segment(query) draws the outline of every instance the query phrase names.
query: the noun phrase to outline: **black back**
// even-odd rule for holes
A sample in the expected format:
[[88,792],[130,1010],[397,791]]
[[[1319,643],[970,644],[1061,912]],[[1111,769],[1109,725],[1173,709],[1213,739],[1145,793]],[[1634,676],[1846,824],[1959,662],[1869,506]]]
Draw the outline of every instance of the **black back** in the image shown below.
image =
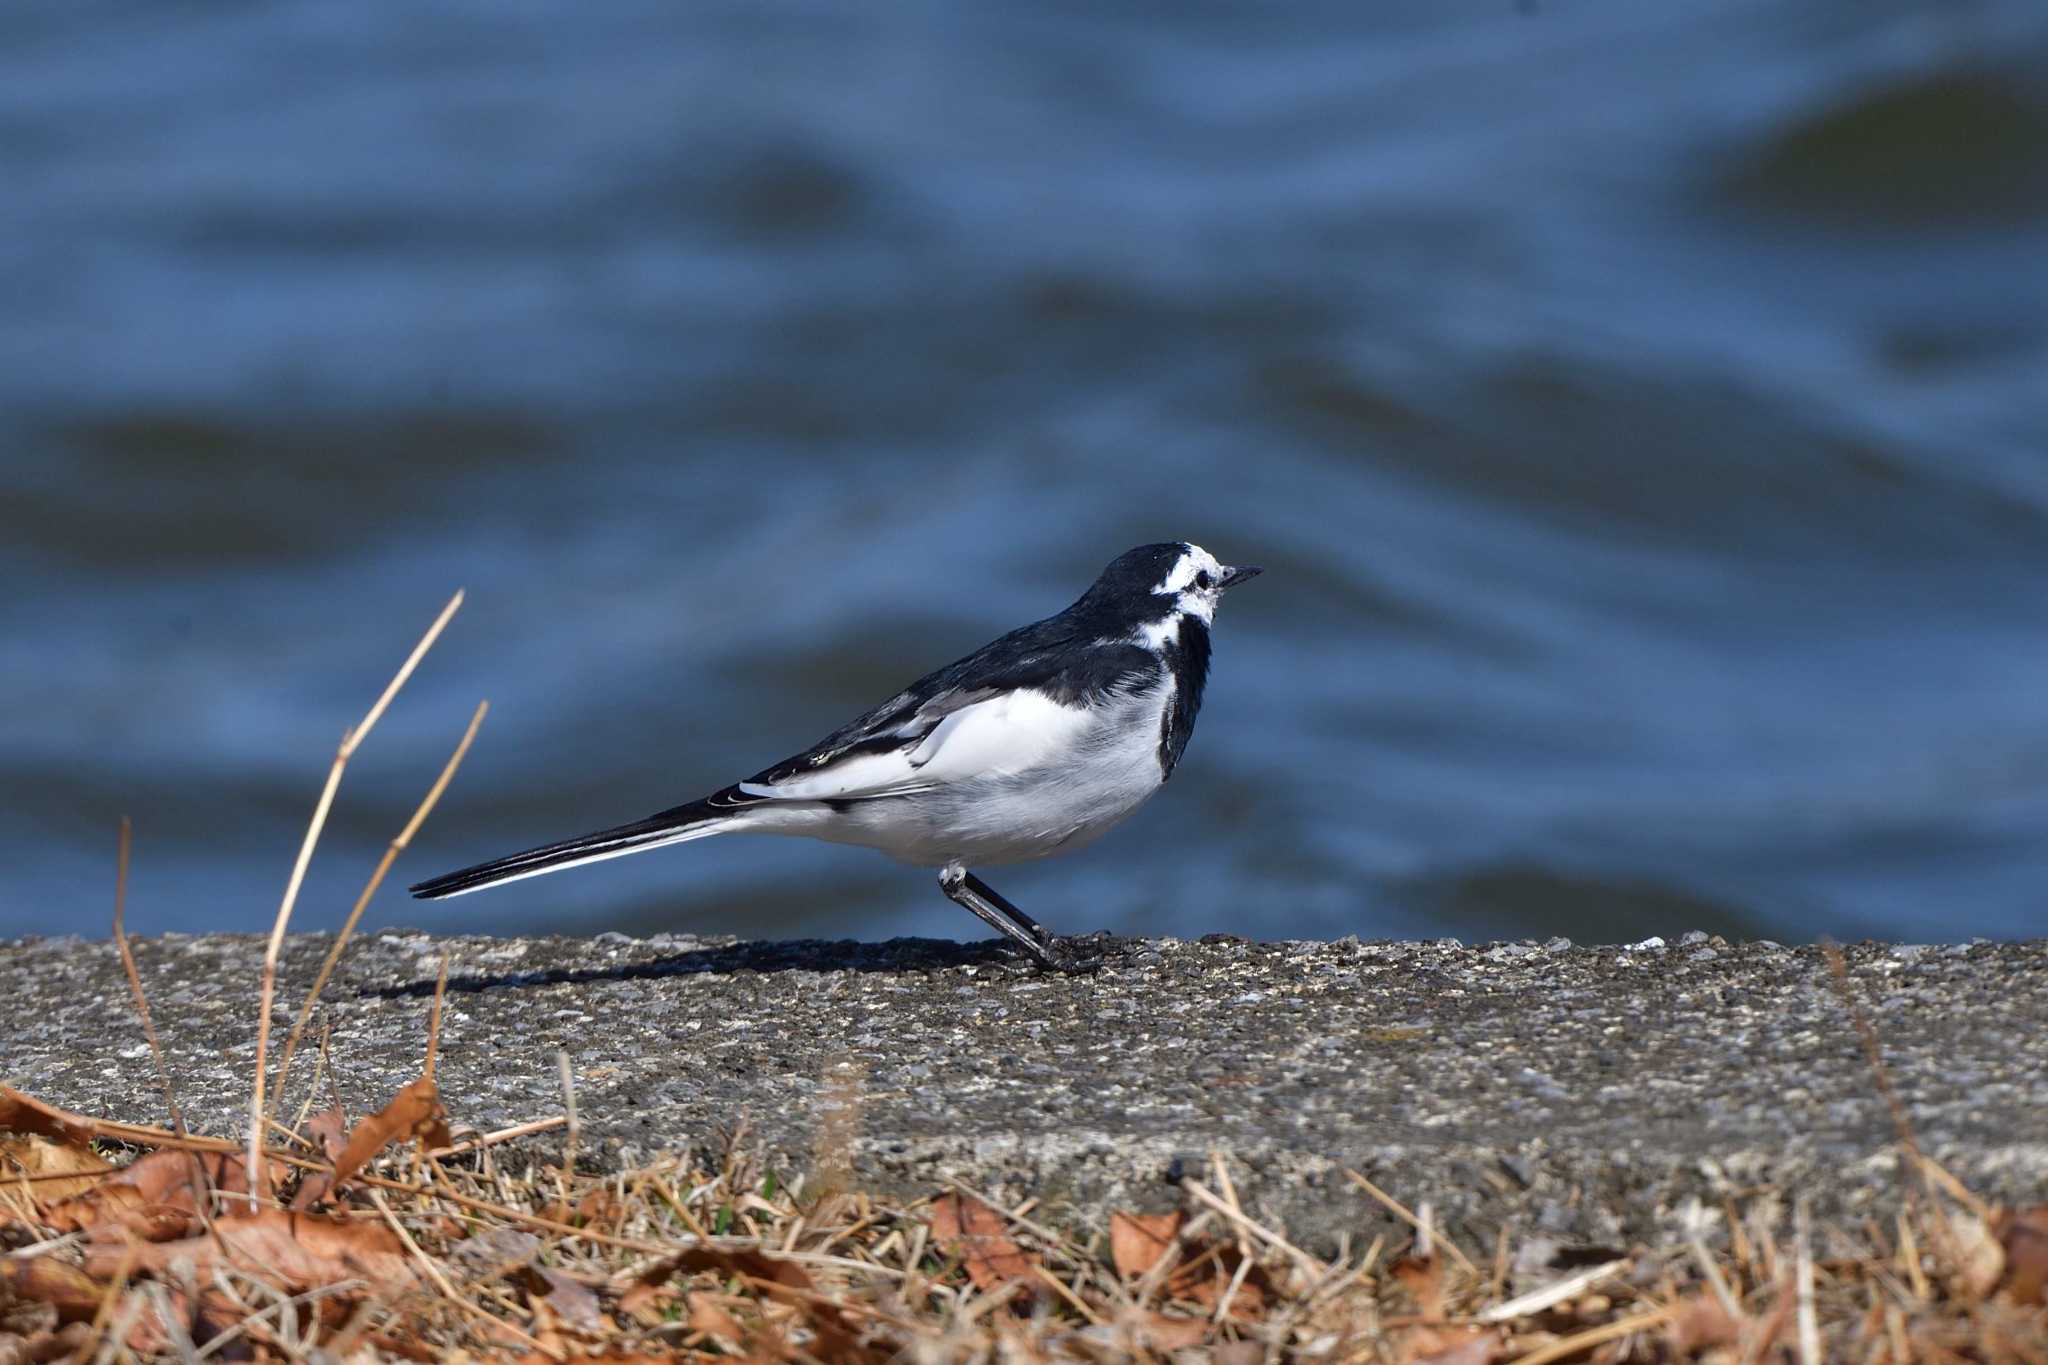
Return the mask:
[[[1182,543],[1162,543],[1135,548],[1114,560],[1080,599],[1060,613],[1007,634],[962,659],[926,675],[894,697],[853,720],[811,748],[748,779],[751,784],[773,785],[849,756],[900,747],[921,730],[927,733],[947,714],[995,692],[1027,687],[1039,690],[1065,705],[1085,705],[1109,692],[1144,685],[1156,676],[1160,659],[1134,640],[1139,629],[1172,613],[1173,602],[1152,592],[1188,548]],[[1167,658],[1181,679],[1162,729],[1159,752],[1163,774],[1170,774],[1190,735],[1206,678],[1210,651],[1207,627],[1200,620],[1183,619],[1178,639],[1167,642]]]

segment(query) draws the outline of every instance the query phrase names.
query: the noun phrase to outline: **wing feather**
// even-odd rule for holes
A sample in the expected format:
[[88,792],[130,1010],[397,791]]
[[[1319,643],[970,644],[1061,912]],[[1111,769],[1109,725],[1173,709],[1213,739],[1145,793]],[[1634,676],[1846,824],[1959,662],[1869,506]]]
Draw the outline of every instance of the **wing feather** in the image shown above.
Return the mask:
[[737,792],[755,800],[853,800],[918,792],[983,771],[1001,770],[1042,756],[1064,736],[1062,713],[1078,717],[1079,708],[1103,693],[1152,677],[1158,661],[1135,644],[1122,647],[1084,635],[1055,617],[1007,635],[969,656],[931,674],[804,751],[737,784]]

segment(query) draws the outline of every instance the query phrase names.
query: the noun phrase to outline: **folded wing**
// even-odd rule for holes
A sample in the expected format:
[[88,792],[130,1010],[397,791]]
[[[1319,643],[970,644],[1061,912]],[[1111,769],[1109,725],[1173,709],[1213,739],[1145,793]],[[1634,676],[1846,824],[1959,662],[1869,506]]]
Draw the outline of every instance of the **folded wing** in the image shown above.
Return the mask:
[[794,760],[737,785],[741,794],[767,800],[856,800],[910,794],[958,782],[1021,772],[1055,761],[1071,749],[1089,724],[1089,712],[1082,706],[1067,705],[1034,688],[965,696],[952,693],[943,704],[924,707],[876,738],[815,761]]

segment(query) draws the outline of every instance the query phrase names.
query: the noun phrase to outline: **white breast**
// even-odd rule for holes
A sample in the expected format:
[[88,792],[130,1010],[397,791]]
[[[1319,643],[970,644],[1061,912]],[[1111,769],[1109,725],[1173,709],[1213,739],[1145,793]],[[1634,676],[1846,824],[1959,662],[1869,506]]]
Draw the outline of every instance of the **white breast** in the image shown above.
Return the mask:
[[[976,704],[950,716],[915,750],[903,756],[880,794],[810,791],[826,774],[777,785],[776,797],[818,800],[832,794],[850,803],[802,820],[773,818],[768,807],[751,808],[765,818],[757,826],[872,847],[911,864],[984,866],[1031,859],[1092,841],[1131,813],[1162,784],[1158,755],[1161,717],[1171,689],[1170,681],[1086,707],[1068,707],[1036,691],[1021,691]],[[865,774],[884,777],[879,757],[862,760]]]

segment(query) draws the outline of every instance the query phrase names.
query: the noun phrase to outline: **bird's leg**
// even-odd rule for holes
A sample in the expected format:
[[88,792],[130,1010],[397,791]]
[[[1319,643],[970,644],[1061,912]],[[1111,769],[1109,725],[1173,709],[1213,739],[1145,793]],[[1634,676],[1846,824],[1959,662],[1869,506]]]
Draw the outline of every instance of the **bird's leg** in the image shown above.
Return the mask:
[[1065,971],[1074,968],[1070,955],[1056,948],[1036,923],[1024,916],[962,867],[952,864],[939,873],[939,884],[946,895],[1013,941],[1043,967]]
[[988,903],[1020,925],[1042,943],[1050,945],[1056,937],[1026,913],[998,893],[984,881],[970,872],[964,872],[963,883],[965,888],[984,899]]

